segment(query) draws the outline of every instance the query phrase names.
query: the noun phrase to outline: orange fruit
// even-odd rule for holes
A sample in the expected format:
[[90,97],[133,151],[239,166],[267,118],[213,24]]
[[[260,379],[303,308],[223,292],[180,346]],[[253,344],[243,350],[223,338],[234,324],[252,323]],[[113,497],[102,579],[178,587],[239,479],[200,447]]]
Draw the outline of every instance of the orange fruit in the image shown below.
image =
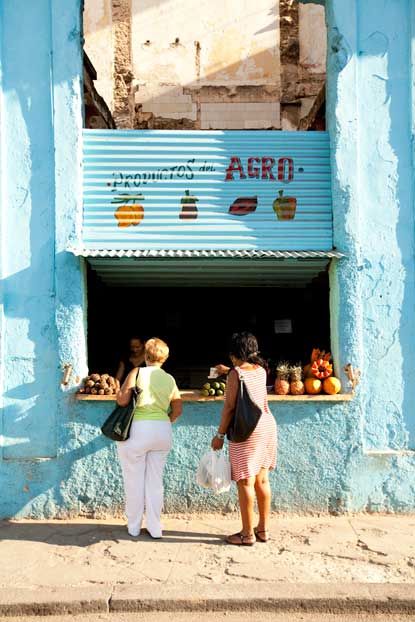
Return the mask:
[[323,383],[323,388],[324,392],[331,395],[335,395],[341,391],[341,383],[339,379],[335,377],[331,376],[331,377],[326,378]]
[[118,227],[127,227],[131,225],[137,225],[143,220],[144,216],[144,207],[140,204],[126,204],[118,207],[114,214],[115,217],[118,221]]
[[304,382],[306,393],[311,394],[319,394],[321,391],[322,385],[321,381],[315,378],[306,378]]

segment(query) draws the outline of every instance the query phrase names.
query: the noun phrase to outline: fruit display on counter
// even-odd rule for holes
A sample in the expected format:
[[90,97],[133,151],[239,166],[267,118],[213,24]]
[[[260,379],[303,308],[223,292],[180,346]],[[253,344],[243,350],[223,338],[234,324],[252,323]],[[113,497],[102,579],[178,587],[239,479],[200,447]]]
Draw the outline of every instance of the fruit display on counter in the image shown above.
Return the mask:
[[222,381],[212,381],[210,382],[206,382],[203,386],[201,390],[201,395],[204,397],[219,397],[224,395],[226,388],[226,383]]
[[341,389],[341,383],[339,379],[333,376],[330,376],[323,381],[323,388],[324,392],[328,394],[333,395],[340,393]]
[[333,367],[328,360],[321,358],[316,360],[313,364],[311,368],[311,372],[313,376],[319,379],[323,379],[327,378],[332,375],[333,371]]
[[304,394],[305,390],[304,384],[302,380],[302,367],[300,363],[298,363],[290,368],[290,393],[293,395],[300,395]]
[[323,392],[330,395],[334,395],[341,392],[341,381],[333,375],[333,370],[332,357],[330,352],[326,352],[315,347],[311,352],[310,363],[305,366],[303,370],[305,379],[305,389],[307,394],[317,394]]
[[314,377],[312,371],[312,367],[315,362],[320,359],[323,359],[330,362],[331,356],[330,352],[327,353],[323,350],[317,348],[313,348],[310,358],[310,363],[306,364],[303,369],[304,375],[305,378],[310,377]]
[[322,386],[322,382],[318,379],[313,377],[309,377],[305,379],[305,390],[307,394],[314,395],[321,393]]
[[82,387],[77,392],[81,394],[104,395],[113,395],[117,392],[118,386],[117,382],[115,378],[106,373],[102,374],[94,373],[88,376],[84,379]]
[[286,362],[279,362],[276,367],[276,377],[274,385],[274,393],[281,396],[290,395],[302,395],[305,393],[309,395],[316,395],[323,393],[330,395],[335,395],[341,392],[341,381],[333,375],[333,366],[331,353],[315,348],[312,351],[309,363],[302,368],[301,362],[291,366]]
[[276,368],[276,378],[274,386],[274,390],[277,395],[288,395],[290,391],[290,385],[289,381],[290,369],[288,362],[280,362]]

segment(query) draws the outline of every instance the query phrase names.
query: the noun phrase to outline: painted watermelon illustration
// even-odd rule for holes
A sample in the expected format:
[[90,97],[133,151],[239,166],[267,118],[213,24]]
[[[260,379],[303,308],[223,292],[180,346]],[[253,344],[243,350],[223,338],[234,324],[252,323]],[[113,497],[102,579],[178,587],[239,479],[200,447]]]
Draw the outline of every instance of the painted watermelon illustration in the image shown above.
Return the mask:
[[258,200],[258,196],[253,196],[249,197],[240,197],[235,200],[229,208],[229,212],[230,214],[242,216],[251,213],[255,211],[257,206]]

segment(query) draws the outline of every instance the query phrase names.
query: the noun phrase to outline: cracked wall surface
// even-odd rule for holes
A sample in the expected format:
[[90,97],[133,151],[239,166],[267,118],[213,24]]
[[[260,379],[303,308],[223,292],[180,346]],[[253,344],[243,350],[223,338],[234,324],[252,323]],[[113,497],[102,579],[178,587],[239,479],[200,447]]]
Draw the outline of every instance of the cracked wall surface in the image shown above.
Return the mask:
[[96,88],[107,104],[111,111],[114,111],[113,88],[114,62],[114,43],[112,9],[112,0],[96,0],[93,4],[89,2],[85,2],[83,15],[84,45],[85,51],[92,60],[94,66],[97,72],[97,79],[95,83]]
[[[188,0],[157,4],[150,0],[132,0],[132,41],[136,112],[135,127],[184,127],[198,129],[230,129],[279,128],[279,63],[278,8],[275,0],[258,0],[254,10],[250,3],[233,0],[224,3],[220,0],[200,0],[195,13],[193,3]],[[239,89],[244,86],[256,87],[256,98],[244,97]],[[276,94],[270,101],[267,90],[270,86]]]
[[118,127],[148,129],[297,129],[301,119],[307,115],[324,82],[326,28],[324,22],[324,7],[313,5],[299,7],[297,0],[259,0],[255,5],[237,0],[200,0],[195,13],[193,0],[165,0],[161,3],[149,0],[85,0],[85,27],[86,49],[98,71],[103,70],[102,82],[108,92],[113,70],[112,109]]

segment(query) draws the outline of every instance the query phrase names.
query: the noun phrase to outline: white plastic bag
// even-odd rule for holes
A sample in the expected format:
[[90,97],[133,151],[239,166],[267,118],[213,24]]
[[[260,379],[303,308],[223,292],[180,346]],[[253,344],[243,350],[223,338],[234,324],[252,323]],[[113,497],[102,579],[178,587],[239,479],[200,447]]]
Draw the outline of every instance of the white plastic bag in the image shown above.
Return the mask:
[[196,474],[196,481],[201,486],[212,490],[217,494],[229,491],[231,484],[231,468],[230,463],[223,451],[219,450],[216,451],[211,449],[201,457]]

